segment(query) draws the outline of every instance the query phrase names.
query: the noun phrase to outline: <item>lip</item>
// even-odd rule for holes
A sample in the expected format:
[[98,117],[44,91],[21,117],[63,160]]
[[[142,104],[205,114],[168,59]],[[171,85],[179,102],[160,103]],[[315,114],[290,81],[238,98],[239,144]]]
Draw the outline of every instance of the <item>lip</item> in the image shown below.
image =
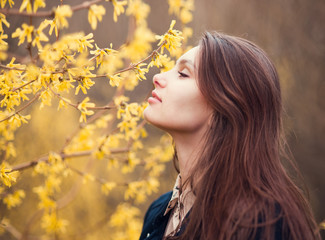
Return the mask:
[[152,91],[152,98],[158,100],[160,102],[162,102],[161,98],[159,97],[155,91]]

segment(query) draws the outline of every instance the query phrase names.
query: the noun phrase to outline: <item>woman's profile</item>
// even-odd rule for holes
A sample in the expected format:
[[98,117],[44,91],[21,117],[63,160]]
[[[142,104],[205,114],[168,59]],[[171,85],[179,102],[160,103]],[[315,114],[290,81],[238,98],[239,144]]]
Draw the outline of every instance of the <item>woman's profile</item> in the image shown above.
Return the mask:
[[311,210],[301,191],[289,176],[282,163],[285,142],[282,131],[282,108],[280,87],[277,71],[264,52],[254,44],[244,39],[214,32],[206,32],[198,45],[179,58],[174,68],[169,71],[155,75],[153,81],[155,88],[152,93],[152,97],[148,99],[149,104],[144,113],[145,119],[152,124],[166,131],[172,136],[175,146],[175,159],[179,174],[173,190],[163,195],[151,204],[146,214],[140,239],[257,239],[320,239]]

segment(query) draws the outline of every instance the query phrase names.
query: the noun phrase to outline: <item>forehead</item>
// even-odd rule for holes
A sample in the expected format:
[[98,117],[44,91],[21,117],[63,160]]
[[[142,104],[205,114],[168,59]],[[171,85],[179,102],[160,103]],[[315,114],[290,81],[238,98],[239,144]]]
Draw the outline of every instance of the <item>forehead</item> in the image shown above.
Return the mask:
[[179,63],[182,62],[186,61],[192,63],[193,65],[195,64],[195,60],[199,50],[199,47],[197,46],[193,48],[188,51],[179,58],[177,62]]

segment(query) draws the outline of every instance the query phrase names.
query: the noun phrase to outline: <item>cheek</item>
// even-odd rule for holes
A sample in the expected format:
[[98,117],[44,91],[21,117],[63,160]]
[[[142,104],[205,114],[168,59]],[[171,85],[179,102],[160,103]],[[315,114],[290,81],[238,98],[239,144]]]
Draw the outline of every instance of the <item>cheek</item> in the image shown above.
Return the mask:
[[163,113],[164,114],[163,118],[167,120],[169,124],[173,125],[175,129],[191,131],[192,130],[196,130],[200,128],[205,125],[209,118],[212,112],[211,108],[207,104],[202,95],[196,91],[191,94],[180,94],[177,99],[173,99],[169,104],[165,106]]
[[163,103],[153,104],[150,105],[145,109],[144,114],[145,119],[152,124],[160,128],[169,132],[172,131],[194,131],[200,128],[206,124],[212,111],[208,106],[206,102],[201,94],[196,88],[185,89],[183,87],[183,91],[168,92],[168,98],[163,101]]

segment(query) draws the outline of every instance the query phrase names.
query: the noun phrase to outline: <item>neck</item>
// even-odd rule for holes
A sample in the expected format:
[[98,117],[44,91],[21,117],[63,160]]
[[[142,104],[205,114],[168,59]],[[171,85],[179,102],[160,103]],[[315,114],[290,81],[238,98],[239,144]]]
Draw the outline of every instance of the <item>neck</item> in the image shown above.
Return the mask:
[[204,139],[205,129],[201,129],[199,132],[191,133],[177,133],[171,134],[175,143],[177,154],[178,159],[179,163],[179,167],[180,173],[182,177],[182,182],[184,183],[187,179],[193,166],[195,166],[197,160],[202,149],[204,143],[205,143]]

